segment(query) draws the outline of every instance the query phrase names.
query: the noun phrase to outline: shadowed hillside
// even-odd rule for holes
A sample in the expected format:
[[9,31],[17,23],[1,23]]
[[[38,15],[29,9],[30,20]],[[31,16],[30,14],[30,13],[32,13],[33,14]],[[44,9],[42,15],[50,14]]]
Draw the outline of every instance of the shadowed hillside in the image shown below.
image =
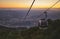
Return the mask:
[[48,29],[44,30],[45,29],[39,29],[38,27],[34,27],[29,29],[21,30],[23,31],[19,30],[15,30],[11,29],[12,30],[8,29],[8,30],[4,27],[6,29],[2,29],[3,27],[0,28],[0,39],[60,39],[60,20],[59,19],[55,20],[48,19],[49,25],[48,24]]

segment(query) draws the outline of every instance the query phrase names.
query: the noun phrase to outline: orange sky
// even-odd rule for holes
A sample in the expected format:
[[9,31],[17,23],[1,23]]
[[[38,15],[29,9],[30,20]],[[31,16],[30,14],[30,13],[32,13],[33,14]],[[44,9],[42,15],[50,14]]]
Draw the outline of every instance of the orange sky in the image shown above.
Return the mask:
[[[0,8],[29,8],[33,0],[0,0]],[[59,0],[36,0],[32,8],[47,8],[51,6],[57,1]],[[52,8],[60,8],[60,2],[57,4]]]

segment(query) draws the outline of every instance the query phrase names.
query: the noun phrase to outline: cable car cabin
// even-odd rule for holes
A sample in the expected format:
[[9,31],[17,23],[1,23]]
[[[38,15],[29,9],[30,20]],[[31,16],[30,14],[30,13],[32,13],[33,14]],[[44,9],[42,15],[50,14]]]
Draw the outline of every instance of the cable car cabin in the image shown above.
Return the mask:
[[48,27],[48,21],[44,19],[40,19],[38,22],[38,26],[41,28],[45,28]]

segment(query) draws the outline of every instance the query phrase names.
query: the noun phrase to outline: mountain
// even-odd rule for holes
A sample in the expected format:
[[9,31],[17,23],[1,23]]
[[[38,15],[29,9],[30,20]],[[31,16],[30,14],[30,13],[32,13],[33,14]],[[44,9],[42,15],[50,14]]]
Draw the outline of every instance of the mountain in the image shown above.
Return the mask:
[[[59,19],[57,20],[53,20],[49,19],[48,22],[49,26],[48,24],[48,29],[39,29],[39,27],[33,27],[25,30],[19,31],[21,30],[15,30],[17,31],[12,30],[8,31],[10,30],[2,30],[0,27],[0,39],[60,39],[60,20]],[[2,26],[2,28],[3,28],[3,27]],[[5,27],[4,26],[4,28],[5,28]]]

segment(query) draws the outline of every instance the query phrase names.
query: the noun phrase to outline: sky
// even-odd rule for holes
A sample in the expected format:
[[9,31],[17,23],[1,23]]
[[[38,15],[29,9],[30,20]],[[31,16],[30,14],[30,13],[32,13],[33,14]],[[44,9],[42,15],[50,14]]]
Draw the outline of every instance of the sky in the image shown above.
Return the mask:
[[[31,4],[33,1],[34,0],[0,0],[0,8],[29,8]],[[36,0],[32,8],[47,8],[51,6],[57,1],[59,0]],[[60,8],[60,2],[56,4],[53,8]]]

